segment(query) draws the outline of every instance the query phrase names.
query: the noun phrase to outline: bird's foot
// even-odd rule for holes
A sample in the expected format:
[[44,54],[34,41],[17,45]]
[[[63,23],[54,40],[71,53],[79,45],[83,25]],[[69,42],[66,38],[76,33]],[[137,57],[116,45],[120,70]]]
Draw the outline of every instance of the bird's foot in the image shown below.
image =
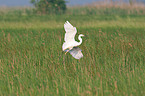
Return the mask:
[[65,52],[65,56],[69,51],[71,50],[67,50],[67,52]]
[[65,52],[65,56],[67,53],[69,52]]

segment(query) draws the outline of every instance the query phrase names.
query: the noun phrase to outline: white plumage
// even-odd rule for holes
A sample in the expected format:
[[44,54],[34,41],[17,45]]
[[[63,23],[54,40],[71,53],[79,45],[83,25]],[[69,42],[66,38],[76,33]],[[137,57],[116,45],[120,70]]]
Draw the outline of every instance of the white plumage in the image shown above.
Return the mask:
[[67,20],[64,25],[65,32],[66,30],[64,41],[66,42],[63,43],[62,50],[66,52],[66,53],[69,52],[74,58],[79,59],[83,57],[83,54],[81,52],[82,50],[81,49],[76,46],[79,46],[82,42],[82,38],[81,37],[85,35],[81,34],[78,36],[78,40],[79,38],[80,42],[75,41],[75,36],[77,32],[77,31],[76,27],[73,27]]

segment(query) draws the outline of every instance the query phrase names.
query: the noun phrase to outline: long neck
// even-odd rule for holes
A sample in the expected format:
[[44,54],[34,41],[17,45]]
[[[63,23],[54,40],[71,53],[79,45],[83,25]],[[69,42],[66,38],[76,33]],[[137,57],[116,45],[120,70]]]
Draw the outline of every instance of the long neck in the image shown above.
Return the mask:
[[82,42],[82,39],[80,35],[78,37],[79,41],[80,39],[79,46]]

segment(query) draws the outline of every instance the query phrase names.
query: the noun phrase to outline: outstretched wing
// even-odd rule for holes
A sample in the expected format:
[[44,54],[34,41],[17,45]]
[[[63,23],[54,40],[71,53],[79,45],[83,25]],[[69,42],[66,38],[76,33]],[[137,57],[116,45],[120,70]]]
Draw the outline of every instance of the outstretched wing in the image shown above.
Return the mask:
[[66,32],[65,35],[64,41],[67,42],[71,41],[75,41],[75,36],[77,32],[76,27],[73,27],[67,20],[64,25],[64,28]]
[[75,59],[79,59],[83,57],[83,55],[81,51],[83,51],[78,47],[74,47],[74,48],[69,51],[69,52]]

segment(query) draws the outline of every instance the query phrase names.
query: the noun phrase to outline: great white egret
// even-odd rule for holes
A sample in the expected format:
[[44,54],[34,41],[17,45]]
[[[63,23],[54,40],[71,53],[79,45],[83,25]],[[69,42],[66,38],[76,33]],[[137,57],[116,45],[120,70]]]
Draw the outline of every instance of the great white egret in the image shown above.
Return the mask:
[[79,38],[80,42],[75,41],[75,36],[77,32],[77,31],[76,27],[73,27],[67,20],[64,25],[65,32],[66,30],[64,41],[66,42],[63,43],[62,50],[66,52],[65,55],[68,51],[75,59],[79,59],[83,57],[83,55],[81,51],[83,51],[81,49],[76,46],[79,46],[82,42],[82,38],[81,37],[85,35],[81,34],[78,36],[78,40]]

